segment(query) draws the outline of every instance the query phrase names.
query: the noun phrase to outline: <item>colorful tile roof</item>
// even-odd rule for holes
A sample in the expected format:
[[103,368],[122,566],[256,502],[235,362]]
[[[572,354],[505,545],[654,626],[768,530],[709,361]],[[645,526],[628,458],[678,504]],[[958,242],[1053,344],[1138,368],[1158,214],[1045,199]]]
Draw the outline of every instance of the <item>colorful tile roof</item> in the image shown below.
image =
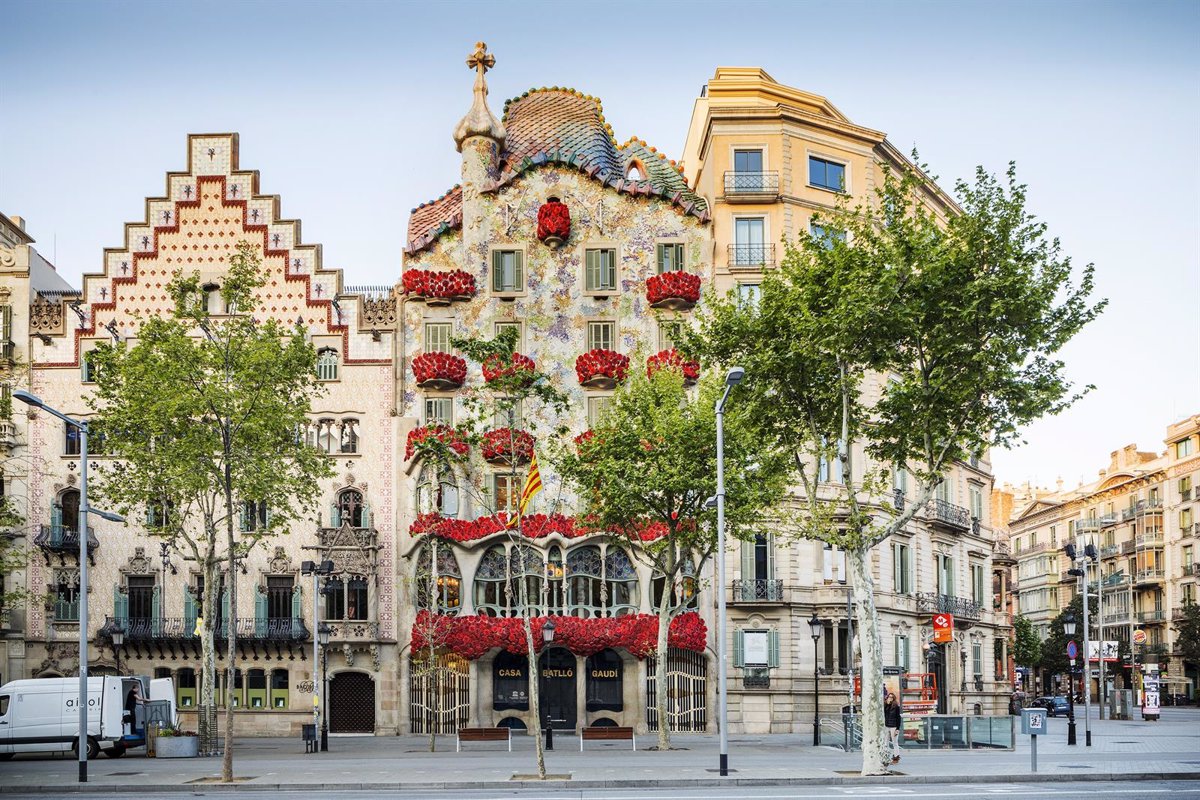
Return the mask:
[[[640,139],[632,138],[622,145],[617,144],[607,123],[599,100],[572,89],[555,87],[535,89],[506,102],[502,121],[507,134],[505,148],[500,157],[499,179],[483,191],[495,191],[510,183],[526,171],[550,164],[572,167],[617,191],[632,195],[655,196],[672,203],[702,221],[709,221],[709,212],[705,200],[690,189],[678,166]],[[410,218],[406,252],[411,255],[427,248],[445,232],[462,227],[462,189],[456,186],[440,198],[415,208]],[[630,167],[637,164],[643,176],[637,180],[627,179]]]

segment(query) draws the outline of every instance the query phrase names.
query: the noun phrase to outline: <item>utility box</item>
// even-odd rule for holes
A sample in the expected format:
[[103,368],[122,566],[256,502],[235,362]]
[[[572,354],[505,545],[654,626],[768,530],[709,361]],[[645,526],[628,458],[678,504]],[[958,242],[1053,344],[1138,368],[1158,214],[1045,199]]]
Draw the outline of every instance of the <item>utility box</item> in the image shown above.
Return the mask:
[[1043,708],[1026,708],[1021,710],[1021,733],[1025,735],[1043,735],[1048,733],[1047,724],[1048,710]]

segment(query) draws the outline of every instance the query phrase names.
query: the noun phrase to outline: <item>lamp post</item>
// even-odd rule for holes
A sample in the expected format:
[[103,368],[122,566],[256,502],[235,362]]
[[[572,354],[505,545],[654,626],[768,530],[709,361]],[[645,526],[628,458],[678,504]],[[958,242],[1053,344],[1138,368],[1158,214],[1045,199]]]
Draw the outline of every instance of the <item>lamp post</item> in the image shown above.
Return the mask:
[[967,661],[966,644],[966,639],[964,635],[959,643],[959,647],[961,668],[961,673],[960,694],[962,695],[963,709],[963,713],[965,713],[966,703],[965,695],[967,690],[966,681],[966,676],[967,672],[966,665]]
[[[327,648],[331,634],[331,628],[323,621],[317,628],[317,635],[321,650],[321,660],[322,678],[321,682],[322,692],[328,707],[327,656]],[[328,709],[321,719],[321,752],[328,752]]]
[[88,674],[88,516],[91,511],[104,519],[123,523],[124,518],[116,514],[90,508],[88,500],[88,424],[86,420],[77,420],[47,405],[38,397],[24,390],[18,390],[12,393],[14,398],[35,408],[43,410],[79,431],[80,447],[80,503],[78,515],[78,527],[80,580],[79,623],[79,680],[78,699],[79,724],[77,750],[78,754],[78,783],[87,782]]
[[329,560],[318,562],[306,560],[301,563],[301,574],[306,575],[311,575],[313,580],[312,604],[313,620],[313,673],[314,695],[314,730],[318,729],[323,717],[324,710],[321,705],[323,694],[321,685],[317,678],[319,638],[319,631],[318,580],[320,576],[327,576],[333,573],[334,567],[333,562]]
[[[1085,725],[1085,746],[1089,747],[1093,744],[1090,729],[1090,702],[1091,698],[1090,685],[1091,676],[1090,669],[1090,641],[1091,631],[1089,618],[1090,610],[1090,605],[1088,597],[1088,568],[1089,560],[1095,560],[1098,554],[1094,544],[1085,544],[1082,560],[1083,568],[1083,595],[1084,641],[1083,669],[1084,685]],[[1102,640],[1098,649],[1103,648]],[[1102,610],[1098,608],[1098,613],[1102,614]]]
[[[725,523],[724,444],[723,418],[726,403],[733,387],[745,380],[745,369],[735,366],[728,370],[725,380],[725,390],[715,406],[717,445],[717,585],[716,589],[718,602],[718,656],[719,732],[720,742],[719,775],[728,776],[727,685],[726,641],[727,635],[725,585]],[[666,720],[660,720],[660,724],[665,724]]]
[[[1068,697],[1069,703],[1068,720],[1068,734],[1067,745],[1077,745],[1076,728],[1074,713],[1074,695],[1073,678],[1075,663],[1075,658],[1070,658],[1070,670],[1068,678]],[[1064,618],[1063,626],[1064,634],[1068,637],[1074,636],[1076,629],[1076,622],[1073,613],[1068,613]]]
[[119,677],[121,673],[120,668],[120,649],[123,645],[125,632],[123,626],[116,624],[111,631],[110,636],[114,654],[116,672]]
[[813,745],[818,746],[820,742],[819,709],[819,665],[818,644],[822,633],[823,623],[817,616],[815,609],[812,616],[808,621],[810,634],[814,644],[814,709],[813,732]]
[[[553,729],[548,707],[543,712],[545,723],[545,750],[553,750]],[[549,645],[554,641],[555,629],[554,623],[548,618],[542,627],[542,633],[544,645]],[[539,678],[538,684],[540,693],[541,682]],[[535,668],[532,663],[530,667]]]

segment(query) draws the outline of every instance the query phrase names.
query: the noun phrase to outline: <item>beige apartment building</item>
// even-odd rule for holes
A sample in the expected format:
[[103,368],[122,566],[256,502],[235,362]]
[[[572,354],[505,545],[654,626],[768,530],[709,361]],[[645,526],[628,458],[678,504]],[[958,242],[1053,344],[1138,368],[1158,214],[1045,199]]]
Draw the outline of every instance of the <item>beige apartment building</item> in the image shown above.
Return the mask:
[[[1094,481],[1071,489],[1028,495],[1024,503],[1015,504],[1009,532],[1011,550],[1017,562],[1017,582],[1012,586],[1014,608],[1029,619],[1043,639],[1049,635],[1052,622],[1082,589],[1081,578],[1067,574],[1072,567],[1062,549],[1073,542],[1081,554],[1088,543],[1096,548],[1097,557],[1088,565],[1089,594],[1101,593],[1100,618],[1092,620],[1092,639],[1122,642],[1126,648],[1139,630],[1145,633],[1145,642],[1132,648],[1138,662],[1156,661],[1163,665],[1169,691],[1194,696],[1197,665],[1182,663],[1172,622],[1179,619],[1185,604],[1196,602],[1198,574],[1194,486],[1200,466],[1197,450],[1200,416],[1193,416],[1168,426],[1163,453],[1139,451],[1134,444],[1113,452],[1109,464]],[[1109,662],[1105,681],[1109,687],[1130,685],[1128,665]],[[1091,681],[1099,691],[1099,671],[1094,665]]]

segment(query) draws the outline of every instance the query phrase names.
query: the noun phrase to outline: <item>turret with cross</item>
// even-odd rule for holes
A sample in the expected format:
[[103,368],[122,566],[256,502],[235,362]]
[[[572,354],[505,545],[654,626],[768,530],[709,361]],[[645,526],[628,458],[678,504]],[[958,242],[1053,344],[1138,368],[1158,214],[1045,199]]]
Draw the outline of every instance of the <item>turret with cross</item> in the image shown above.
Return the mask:
[[477,41],[475,50],[469,55],[466,61],[467,66],[477,72],[473,89],[473,99],[471,108],[458,124],[454,132],[454,139],[458,150],[462,153],[464,140],[476,136],[485,137],[495,142],[497,153],[503,148],[506,132],[501,122],[492,114],[487,104],[488,89],[485,76],[486,72],[495,65],[495,56],[487,51],[486,43]]

